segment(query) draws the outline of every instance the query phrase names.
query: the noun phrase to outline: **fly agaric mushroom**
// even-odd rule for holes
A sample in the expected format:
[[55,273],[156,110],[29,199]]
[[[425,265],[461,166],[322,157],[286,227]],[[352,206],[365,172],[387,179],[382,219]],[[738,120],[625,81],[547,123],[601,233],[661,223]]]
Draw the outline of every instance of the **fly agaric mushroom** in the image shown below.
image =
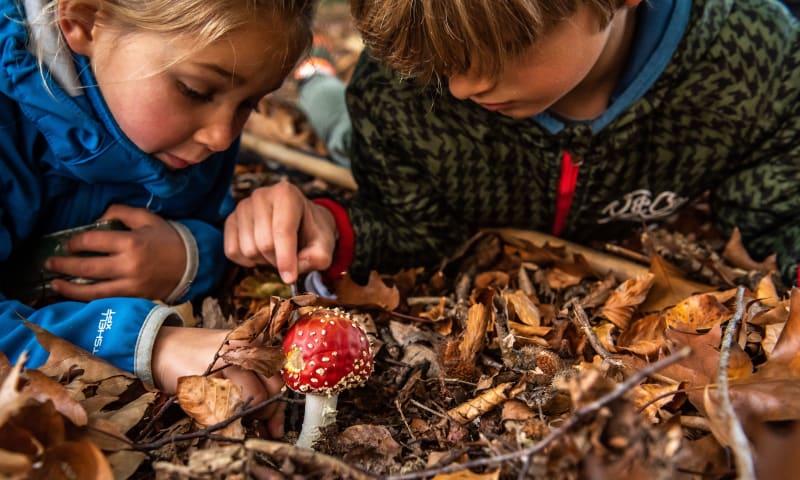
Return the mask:
[[338,395],[341,391],[362,385],[371,375],[373,368],[373,357],[366,332],[349,314],[339,309],[318,308],[303,315],[289,328],[283,342],[282,349],[286,359],[282,372],[284,381],[289,388],[296,392],[306,394],[303,423],[296,445],[310,449],[320,434],[320,429],[334,422],[336,417]]

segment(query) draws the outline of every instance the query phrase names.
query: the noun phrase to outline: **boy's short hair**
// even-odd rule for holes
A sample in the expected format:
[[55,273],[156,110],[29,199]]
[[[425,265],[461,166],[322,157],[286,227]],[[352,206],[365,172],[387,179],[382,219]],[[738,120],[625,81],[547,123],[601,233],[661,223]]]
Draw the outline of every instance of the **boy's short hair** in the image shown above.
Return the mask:
[[459,74],[475,69],[477,73],[493,77],[498,76],[506,62],[520,55],[550,28],[573,14],[581,1],[597,10],[602,26],[607,25],[616,10],[623,5],[624,0],[351,0],[351,8],[356,25],[372,54],[405,76],[427,82],[442,75]]

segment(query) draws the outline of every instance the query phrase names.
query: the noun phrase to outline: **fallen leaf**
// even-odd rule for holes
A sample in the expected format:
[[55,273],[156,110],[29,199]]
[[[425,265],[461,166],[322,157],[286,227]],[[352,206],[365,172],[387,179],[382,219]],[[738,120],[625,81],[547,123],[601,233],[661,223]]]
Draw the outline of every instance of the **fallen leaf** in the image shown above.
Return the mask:
[[397,288],[387,286],[376,271],[372,271],[367,284],[363,286],[356,283],[347,275],[346,275],[336,282],[335,290],[338,300],[345,305],[353,307],[358,306],[377,306],[389,311],[396,309],[400,301],[400,295]]
[[770,273],[777,272],[777,268],[776,255],[774,254],[767,257],[761,262],[757,262],[753,260],[745,248],[742,239],[741,233],[737,226],[735,227],[722,253],[722,257],[732,264],[733,266],[741,268],[745,270],[756,270]]
[[[200,376],[185,376],[178,379],[177,391],[176,395],[180,406],[188,415],[201,425],[205,427],[217,424],[229,418],[241,408],[243,402],[240,388],[228,379],[223,378]],[[244,432],[240,417],[230,424],[215,433],[231,438],[244,439]]]
[[654,275],[652,287],[645,302],[640,307],[640,312],[647,312],[658,311],[676,304],[692,294],[710,292],[716,288],[686,279],[680,270],[666,261],[661,256],[655,255],[651,257],[650,272]]
[[600,310],[600,314],[622,330],[627,329],[636,308],[645,301],[648,293],[653,284],[654,276],[650,273],[631,279],[625,281],[612,291],[611,294]]
[[243,346],[241,347],[228,347],[223,350],[222,359],[226,362],[232,365],[237,365],[245,369],[256,372],[268,378],[278,373],[283,367],[285,361],[285,357],[280,346]]

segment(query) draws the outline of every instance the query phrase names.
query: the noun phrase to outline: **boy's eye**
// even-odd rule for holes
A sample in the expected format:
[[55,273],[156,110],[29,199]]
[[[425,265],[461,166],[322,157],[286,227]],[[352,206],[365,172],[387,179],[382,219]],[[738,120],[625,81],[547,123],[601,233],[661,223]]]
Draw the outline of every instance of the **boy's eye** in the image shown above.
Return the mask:
[[182,82],[177,82],[178,88],[181,93],[190,99],[195,101],[202,102],[210,102],[212,99],[212,94],[208,93],[202,93],[195,90],[188,86]]

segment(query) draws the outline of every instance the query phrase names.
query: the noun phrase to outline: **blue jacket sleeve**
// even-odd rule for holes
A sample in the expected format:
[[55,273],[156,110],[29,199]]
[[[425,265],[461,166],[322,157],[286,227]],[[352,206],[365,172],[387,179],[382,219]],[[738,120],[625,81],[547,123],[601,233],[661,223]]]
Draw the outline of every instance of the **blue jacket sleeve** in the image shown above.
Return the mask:
[[180,220],[176,221],[187,228],[193,237],[194,245],[189,246],[188,250],[196,253],[197,270],[190,287],[178,301],[184,301],[196,299],[201,295],[206,294],[216,287],[223,276],[224,269],[227,261],[223,249],[223,235],[221,230],[205,222],[197,220]]
[[54,304],[36,310],[17,301],[0,296],[0,327],[4,332],[0,339],[0,347],[12,363],[16,362],[23,351],[28,351],[29,357],[26,367],[37,368],[47,360],[49,354],[37,341],[35,335],[22,321],[27,320],[76,345],[120,368],[135,374],[148,384],[153,384],[151,360],[155,336],[163,324],[181,325],[182,321],[174,310],[147,300],[130,298],[108,298],[85,303],[67,301]]

